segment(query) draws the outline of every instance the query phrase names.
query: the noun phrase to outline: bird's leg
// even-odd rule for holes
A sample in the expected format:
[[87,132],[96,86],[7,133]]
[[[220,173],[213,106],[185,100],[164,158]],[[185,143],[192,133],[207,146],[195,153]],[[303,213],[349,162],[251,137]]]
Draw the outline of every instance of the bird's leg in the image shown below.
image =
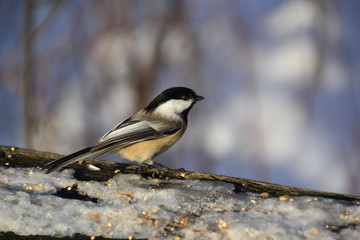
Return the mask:
[[161,164],[157,163],[152,159],[149,159],[145,161],[144,160],[143,164],[148,167],[151,168],[156,168],[163,171],[171,171],[171,169]]
[[154,163],[150,165],[160,170],[165,171],[169,171],[173,170],[161,164],[154,162],[152,162]]
[[152,167],[154,167],[161,171],[166,171],[181,172],[185,172],[185,169],[184,168],[176,169],[172,169],[168,167],[156,162],[152,159],[148,159],[150,160],[147,160],[143,162],[145,166]]

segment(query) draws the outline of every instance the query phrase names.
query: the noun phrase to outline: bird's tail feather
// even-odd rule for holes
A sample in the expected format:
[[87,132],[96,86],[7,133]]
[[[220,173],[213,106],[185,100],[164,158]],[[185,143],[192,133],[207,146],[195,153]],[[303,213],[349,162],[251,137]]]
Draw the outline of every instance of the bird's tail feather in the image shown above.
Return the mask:
[[47,174],[62,167],[66,166],[77,161],[87,157],[93,154],[95,154],[91,152],[91,149],[93,148],[90,147],[83,149],[72,154],[66,156],[60,159],[52,161],[53,162],[48,163],[43,167],[48,169],[46,172]]

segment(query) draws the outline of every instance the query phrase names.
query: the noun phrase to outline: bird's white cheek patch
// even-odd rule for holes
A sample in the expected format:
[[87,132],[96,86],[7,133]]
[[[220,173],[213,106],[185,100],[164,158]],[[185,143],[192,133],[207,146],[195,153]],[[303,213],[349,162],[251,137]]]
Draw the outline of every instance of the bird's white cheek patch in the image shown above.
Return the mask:
[[193,100],[186,100],[172,99],[174,100],[170,100],[158,106],[154,112],[156,114],[158,114],[164,117],[170,118],[172,119],[176,119],[180,118],[179,114],[180,114],[191,106],[193,102]]

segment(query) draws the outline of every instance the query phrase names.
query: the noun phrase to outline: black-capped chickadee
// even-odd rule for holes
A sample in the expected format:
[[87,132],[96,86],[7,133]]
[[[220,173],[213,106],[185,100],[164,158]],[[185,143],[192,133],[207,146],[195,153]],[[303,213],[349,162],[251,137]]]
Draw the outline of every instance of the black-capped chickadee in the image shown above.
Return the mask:
[[204,97],[198,96],[193,90],[183,87],[174,87],[166,90],[159,94],[149,105],[132,116],[119,124],[103,136],[96,144],[49,163],[44,166],[48,173],[65,166],[85,158],[90,157],[96,158],[107,153],[117,153],[130,161],[141,163],[145,165],[169,169],[158,163],[154,162],[153,158],[165,151],[181,138],[185,131],[187,126],[187,117],[190,110],[196,102],[204,99]]

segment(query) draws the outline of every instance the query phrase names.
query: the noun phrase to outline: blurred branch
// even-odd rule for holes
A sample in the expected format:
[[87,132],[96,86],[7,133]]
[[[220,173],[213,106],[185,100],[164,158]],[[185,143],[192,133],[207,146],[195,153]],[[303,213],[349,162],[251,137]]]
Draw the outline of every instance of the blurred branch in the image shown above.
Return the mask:
[[[326,81],[323,76],[325,63],[326,65],[327,56],[332,54],[333,49],[335,49],[334,45],[334,40],[331,33],[333,26],[331,25],[335,20],[338,17],[335,8],[338,9],[342,6],[336,5],[334,7],[333,2],[325,1],[310,1],[314,6],[317,12],[316,16],[317,16],[315,24],[315,39],[314,41],[316,46],[317,54],[318,59],[317,60],[312,78],[312,85],[308,88],[307,96],[303,99],[312,100],[311,96],[321,82],[322,81]],[[345,148],[343,152],[340,155],[339,161],[343,162],[347,165],[348,171],[348,175],[347,175],[349,186],[349,192],[359,192],[359,171],[360,165],[357,159],[352,156],[352,150]],[[353,144],[353,149],[357,148],[359,141],[359,136],[354,134]],[[357,102],[353,94],[350,95],[353,97],[353,102]]]
[[39,35],[45,30],[47,26],[55,20],[58,15],[57,14],[60,9],[61,3],[62,5],[63,0],[55,0],[57,1],[52,1],[53,5],[49,12],[41,22],[37,28],[32,31],[31,36],[32,34],[34,38],[35,37]]
[[161,49],[165,38],[170,28],[184,21],[184,5],[183,1],[170,1],[168,6],[169,10],[165,15],[161,23],[153,48],[152,58],[149,62],[148,65],[139,70],[139,65],[133,64],[133,68],[132,73],[134,73],[135,85],[136,92],[138,93],[138,97],[137,108],[141,108],[145,106],[149,99],[149,94],[152,87],[156,81],[158,72],[162,62]]
[[316,57],[315,64],[312,75],[308,77],[311,79],[309,80],[310,84],[301,92],[301,99],[305,104],[305,108],[307,111],[309,117],[313,115],[312,110],[313,100],[313,96],[316,90],[321,83],[324,71],[324,67],[326,59],[327,52],[329,51],[329,41],[331,41],[329,38],[329,22],[331,22],[329,18],[329,9],[327,1],[314,1],[308,0],[313,7],[316,12],[316,17],[313,26],[314,34],[313,43],[315,46],[315,51]]

